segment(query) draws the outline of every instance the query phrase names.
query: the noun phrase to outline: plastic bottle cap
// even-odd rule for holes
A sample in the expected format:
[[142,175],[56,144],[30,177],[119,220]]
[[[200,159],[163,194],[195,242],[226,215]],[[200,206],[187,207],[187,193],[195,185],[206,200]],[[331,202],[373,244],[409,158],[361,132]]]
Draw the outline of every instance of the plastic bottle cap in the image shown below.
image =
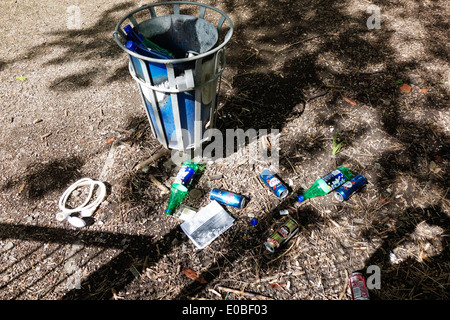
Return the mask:
[[258,222],[259,221],[255,218],[253,218],[250,223],[251,223],[252,226],[256,226]]
[[74,216],[69,216],[68,218],[67,216],[67,221],[72,225],[75,227],[80,228],[86,226],[86,222],[82,219],[78,217]]
[[137,44],[130,40],[131,41],[127,41],[126,46],[126,48],[132,51],[135,51],[137,47]]
[[299,195],[297,199],[299,202],[303,202],[305,200],[303,196],[304,195],[300,195],[300,197]]

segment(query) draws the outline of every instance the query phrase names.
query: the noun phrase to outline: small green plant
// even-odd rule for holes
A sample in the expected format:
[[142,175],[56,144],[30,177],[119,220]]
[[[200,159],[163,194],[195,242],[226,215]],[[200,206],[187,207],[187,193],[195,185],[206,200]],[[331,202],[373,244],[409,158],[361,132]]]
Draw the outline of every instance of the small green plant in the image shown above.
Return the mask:
[[337,143],[337,139],[338,133],[337,131],[333,137],[332,151],[333,155],[335,155],[341,150],[342,146],[342,145],[344,141]]
[[[341,151],[342,147],[342,145],[344,141],[340,141],[338,144],[338,132],[336,132],[333,136],[332,143],[332,147],[331,152],[333,156],[334,156]],[[325,150],[330,151],[329,149],[324,147]]]

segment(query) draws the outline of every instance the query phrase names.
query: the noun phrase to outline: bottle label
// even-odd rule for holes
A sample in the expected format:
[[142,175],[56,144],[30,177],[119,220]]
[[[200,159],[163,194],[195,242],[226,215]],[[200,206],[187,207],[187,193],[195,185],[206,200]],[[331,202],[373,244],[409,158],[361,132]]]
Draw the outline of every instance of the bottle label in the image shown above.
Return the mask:
[[270,187],[275,189],[276,187],[280,182],[280,180],[278,178],[274,177],[274,178],[269,179],[271,180],[267,180],[267,182],[269,186]]
[[181,167],[175,179],[174,183],[178,183],[183,185],[185,186],[189,186],[193,179],[193,177],[195,173],[194,169],[191,168],[187,166],[181,166]]
[[322,178],[328,186],[329,188],[328,192],[329,192],[337,188],[342,185],[345,181],[346,180],[344,175],[337,169],[336,169],[331,172],[323,177]]
[[268,170],[263,170],[260,175],[260,179],[268,186],[275,195],[281,198],[284,198],[287,194],[287,189],[285,185],[271,172]]

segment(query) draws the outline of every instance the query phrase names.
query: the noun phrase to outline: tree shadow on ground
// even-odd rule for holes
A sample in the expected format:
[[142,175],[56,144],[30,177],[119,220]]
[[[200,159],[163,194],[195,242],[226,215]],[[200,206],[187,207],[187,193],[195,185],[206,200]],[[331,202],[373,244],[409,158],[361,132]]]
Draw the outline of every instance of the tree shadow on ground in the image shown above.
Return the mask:
[[[400,111],[402,95],[395,82],[399,79],[408,79],[410,70],[421,69],[420,61],[399,62],[389,40],[395,31],[386,27],[378,36],[377,41],[370,41],[366,39],[370,31],[365,28],[366,15],[351,17],[344,12],[347,2],[341,3],[322,1],[311,3],[298,2],[236,1],[224,1],[225,8],[232,12],[239,9],[239,5],[253,6],[262,10],[256,10],[244,21],[236,26],[234,46],[226,53],[231,69],[238,71],[229,81],[230,93],[225,96],[225,103],[218,111],[218,127],[222,130],[226,128],[283,129],[293,114],[300,117],[304,114],[295,109],[300,103],[307,102],[306,108],[322,107],[318,102],[325,103],[325,112],[335,108],[338,113],[343,110],[341,99],[343,95],[356,99],[371,107],[381,117],[383,131],[403,144],[406,157],[399,159],[395,153],[387,152],[380,160],[386,178],[393,179],[403,173],[412,174],[418,161],[417,153],[422,149],[415,142],[422,140],[421,145],[426,144],[428,162],[437,154],[448,160],[448,147],[444,133],[434,133],[443,146],[434,145],[427,130],[420,130],[421,122],[404,121]],[[110,289],[122,290],[136,278],[128,270],[138,261],[167,254],[177,248],[164,244],[174,237],[179,237],[180,232],[175,228],[163,236],[161,250],[157,252],[155,243],[147,236],[132,235],[129,247],[86,278],[82,284],[82,288],[69,291],[63,299],[110,299],[113,295]],[[112,41],[102,42],[95,36],[99,31],[110,32],[116,23],[110,16],[112,12],[125,9],[135,3],[128,3],[109,9],[94,27],[81,31],[60,32],[61,39],[46,45],[58,46],[65,42],[68,50],[87,60],[93,54],[98,53],[114,58],[120,56],[120,50]],[[246,248],[237,248],[232,241],[237,235],[237,230],[230,239],[214,245],[231,248],[213,265],[201,274],[211,283],[220,277],[224,265],[231,266],[243,256],[253,246],[264,240],[266,229],[275,222],[271,214],[292,200],[287,200],[279,205],[272,205],[273,209],[261,219],[259,228],[254,233]],[[51,238],[66,244],[75,241],[75,233],[47,228],[3,225],[2,238],[16,238],[25,231],[29,238],[38,241],[47,241],[48,237],[42,237],[39,232],[56,233]],[[386,252],[416,228],[418,222],[413,217],[402,227],[388,233],[380,248],[367,260],[367,264],[381,265],[383,270]],[[74,84],[73,89],[90,85],[94,77],[103,72],[102,68],[54,80],[50,86],[56,91],[62,82],[69,80]],[[314,140],[309,144],[301,138],[287,142],[286,148],[292,148],[284,154],[291,159],[299,146],[305,154],[321,153],[321,144]],[[436,282],[440,266],[448,267],[448,245],[444,243],[444,250],[432,259],[433,271],[423,283],[422,290]],[[403,276],[388,276],[386,285],[395,287],[403,282],[409,287],[406,269],[421,268],[419,264],[407,258],[397,269]],[[28,175],[30,196],[39,197],[53,187],[54,180],[41,186],[38,174]],[[424,219],[427,223],[441,227],[446,235],[449,229],[448,220],[440,208],[430,207],[431,216]],[[314,210],[302,210],[294,213],[302,224],[316,225],[322,217]],[[180,299],[202,292],[207,287],[194,283],[187,283],[173,299]],[[103,246],[110,248],[121,248],[122,234],[111,233]],[[329,85],[345,88],[341,90],[332,89],[319,99],[308,99],[308,94]],[[129,76],[124,66],[119,66],[108,81],[119,81]],[[90,239],[95,236],[95,232],[87,231],[82,233],[82,239],[89,245],[100,245]],[[427,98],[428,106],[437,103],[439,110],[445,103],[445,98]],[[345,133],[349,136],[364,135],[366,128],[362,127]],[[337,121],[332,115],[323,117],[321,121],[333,126]],[[63,64],[71,57],[62,57],[48,62],[50,64]],[[364,236],[369,240],[378,235],[374,230],[368,229]],[[90,37],[90,41],[82,45],[76,40],[77,36]],[[433,47],[429,52],[435,57],[442,57],[439,48]],[[37,58],[40,47],[30,50],[30,58]],[[407,297],[415,297],[422,292],[409,290]],[[429,293],[435,298],[444,292],[445,286],[436,293]],[[416,208],[409,208],[405,215],[415,215]],[[338,68],[330,63],[335,59],[343,64]],[[440,183],[448,182],[447,175],[436,180]],[[373,70],[377,64],[382,64],[382,70]],[[417,141],[408,134],[412,128]],[[59,164],[48,167],[57,172]],[[389,96],[389,106],[381,101]],[[434,25],[429,28],[441,28],[447,25]],[[279,62],[277,66],[271,64],[277,57]],[[159,258],[155,258],[149,263],[156,264]],[[232,121],[225,120],[230,113]],[[424,176],[422,181],[428,181],[429,177]],[[261,255],[258,262],[264,265]],[[9,183],[8,189],[17,184]],[[306,18],[310,12],[314,18]],[[379,297],[387,297],[381,291]],[[256,47],[249,48],[246,42]],[[98,292],[93,288],[104,288]],[[265,34],[264,30],[273,31]],[[298,19],[299,15],[306,19]]]
[[129,77],[127,60],[125,58],[123,63],[111,72],[109,67],[107,67],[106,60],[113,60],[123,55],[123,51],[116,44],[111,35],[118,21],[115,14],[119,11],[128,11],[137,4],[133,1],[123,3],[111,6],[111,8],[103,12],[95,24],[89,27],[81,29],[64,29],[57,31],[49,31],[49,35],[57,38],[57,40],[46,42],[40,45],[30,47],[26,53],[10,61],[4,61],[0,62],[0,69],[9,63],[24,60],[40,60],[48,54],[48,48],[60,52],[59,56],[48,60],[42,64],[43,67],[59,65],[64,65],[76,61],[88,62],[100,59],[103,63],[87,68],[71,75],[59,77],[50,82],[49,86],[50,90],[61,91],[69,90],[74,91],[91,86],[96,80],[101,79],[105,84],[128,79]]
[[77,179],[81,178],[80,168],[84,165],[84,160],[80,157],[71,157],[66,159],[54,160],[48,163],[34,163],[27,167],[25,177],[17,177],[8,181],[2,186],[2,190],[4,191],[15,188],[19,188],[21,194],[25,195],[27,199],[34,200],[43,198],[48,192],[64,189],[68,183]]
[[[113,295],[111,289],[120,290],[135,279],[133,275],[129,270],[132,266],[137,267],[143,267],[135,262],[141,259],[143,261],[145,257],[150,257],[149,266],[158,261],[151,258],[168,253],[172,249],[164,243],[180,234],[175,229],[166,234],[159,242],[154,242],[151,236],[141,236],[117,233],[86,231],[70,230],[59,228],[51,228],[35,226],[0,224],[0,239],[25,239],[31,241],[49,241],[63,245],[68,245],[76,243],[82,239],[83,243],[86,247],[99,247],[109,249],[119,249],[123,251],[117,256],[83,280],[79,289],[75,288],[67,293],[63,299],[80,299],[85,300],[110,299]],[[124,238],[128,239],[129,246],[124,250]],[[160,251],[155,250],[159,243]],[[102,241],[98,241],[99,237],[106,240]]]
[[[450,220],[439,206],[425,208],[410,207],[398,218],[393,226],[389,227],[385,225],[374,225],[372,229],[366,230],[363,235],[369,241],[381,231],[385,234],[383,241],[376,251],[366,260],[365,266],[377,265],[381,271],[381,285],[379,290],[372,290],[371,294],[374,298],[383,299],[449,299],[447,276],[450,267],[449,263],[450,253],[447,238],[450,228]],[[424,250],[424,243],[440,241],[440,252],[435,252],[431,255]],[[429,229],[422,230],[422,234],[417,234],[418,226],[425,226]],[[412,249],[395,250],[405,245],[411,244]],[[402,262],[396,262],[397,258]]]

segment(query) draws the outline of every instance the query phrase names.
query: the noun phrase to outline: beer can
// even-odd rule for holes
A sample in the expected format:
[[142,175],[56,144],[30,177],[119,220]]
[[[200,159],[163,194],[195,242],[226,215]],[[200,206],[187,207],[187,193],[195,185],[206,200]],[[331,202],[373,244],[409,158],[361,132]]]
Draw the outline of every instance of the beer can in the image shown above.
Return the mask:
[[367,181],[364,176],[363,176],[359,174],[353,178],[349,181],[345,182],[342,186],[337,189],[334,195],[337,200],[342,202],[348,199],[352,196],[352,194],[356,192],[364,186],[367,182]]
[[369,300],[369,295],[364,275],[360,272],[353,272],[350,277],[349,284],[351,289],[352,299],[355,300]]
[[281,182],[272,172],[266,169],[262,171],[260,175],[260,179],[267,185],[276,196],[280,198],[284,198],[288,195],[288,191],[287,187],[283,184]]
[[186,165],[182,165],[175,179],[174,183],[178,183],[183,185],[184,186],[189,187],[189,186],[193,180],[193,178],[195,174],[195,170],[192,168]]
[[215,188],[211,190],[210,195],[210,200],[215,200],[220,203],[225,205],[234,206],[232,207],[242,208],[244,207],[246,203],[246,199],[242,196],[234,193]]
[[274,253],[276,249],[278,249],[282,244],[286,242],[298,231],[299,227],[297,221],[291,218],[290,218],[273,234],[269,237],[267,239],[265,243],[265,247],[269,252]]

